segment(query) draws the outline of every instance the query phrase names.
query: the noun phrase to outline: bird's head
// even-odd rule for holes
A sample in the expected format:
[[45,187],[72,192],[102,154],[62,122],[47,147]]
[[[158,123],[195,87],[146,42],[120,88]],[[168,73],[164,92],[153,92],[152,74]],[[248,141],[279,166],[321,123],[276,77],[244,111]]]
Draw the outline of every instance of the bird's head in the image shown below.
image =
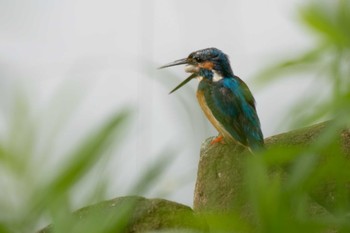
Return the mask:
[[187,72],[192,74],[174,89],[171,93],[178,89],[184,85],[192,79],[198,77],[206,79],[211,81],[215,77],[219,77],[221,78],[226,77],[233,76],[233,73],[231,69],[229,61],[228,56],[218,49],[214,48],[207,48],[205,49],[199,50],[191,53],[187,58],[181,59],[167,64],[160,67],[160,69],[184,64],[186,73]]

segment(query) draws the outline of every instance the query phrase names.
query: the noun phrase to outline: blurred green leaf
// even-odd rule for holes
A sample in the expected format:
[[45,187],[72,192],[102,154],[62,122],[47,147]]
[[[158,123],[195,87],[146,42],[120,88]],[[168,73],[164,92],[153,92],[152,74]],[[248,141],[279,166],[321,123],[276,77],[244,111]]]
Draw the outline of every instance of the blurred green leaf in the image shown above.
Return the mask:
[[173,153],[169,150],[168,150],[160,156],[161,159],[157,161],[153,164],[149,166],[145,172],[141,176],[140,174],[140,178],[136,183],[129,193],[134,194],[141,194],[146,193],[147,189],[153,185],[157,180],[164,172],[170,163],[174,158],[174,153]]
[[292,73],[299,73],[306,72],[311,69],[316,69],[313,71],[321,73],[324,68],[320,66],[319,62],[323,55],[327,50],[329,45],[325,44],[320,44],[320,46],[313,49],[295,57],[295,58],[285,60],[277,64],[271,66],[260,72],[258,76],[257,82],[265,87],[278,79],[281,79],[281,75]]
[[80,145],[78,149],[68,156],[68,160],[64,165],[60,167],[64,168],[48,183],[48,187],[44,187],[43,189],[48,191],[51,193],[47,193],[43,196],[49,197],[53,197],[57,194],[63,193],[69,187],[76,183],[94,164],[113,141],[111,141],[117,133],[119,133],[129,114],[127,111],[121,112],[123,113],[118,113],[114,116],[108,121],[99,129],[89,137]]
[[233,232],[254,232],[253,229],[245,219],[242,219],[240,215],[233,213],[224,214],[216,213],[208,213],[203,215],[203,217],[210,227],[212,233],[213,232],[219,232],[223,233],[228,232],[226,233]]
[[327,3],[323,0],[324,4],[314,3],[309,4],[309,6],[303,8],[300,12],[301,17],[304,22],[312,29],[319,33],[320,33],[320,37],[328,41],[326,42],[332,44],[335,46],[341,46],[349,47],[350,43],[350,20],[349,15],[350,11],[349,2],[346,0],[345,1],[341,0],[342,1],[334,1],[331,3]]

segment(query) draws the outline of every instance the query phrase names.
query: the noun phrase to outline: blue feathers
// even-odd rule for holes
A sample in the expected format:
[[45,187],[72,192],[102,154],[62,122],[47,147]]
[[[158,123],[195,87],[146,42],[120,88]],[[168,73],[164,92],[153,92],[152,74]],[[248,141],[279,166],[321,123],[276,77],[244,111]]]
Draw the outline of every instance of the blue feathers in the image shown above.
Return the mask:
[[213,75],[213,71],[206,69],[200,69],[199,74],[200,77],[204,77],[209,80],[212,81]]
[[260,127],[260,122],[256,112],[254,99],[246,84],[236,76],[226,77],[217,82],[212,82],[211,80],[204,77],[200,83],[197,91],[203,92],[205,100],[203,104],[207,105],[217,122],[212,122],[216,129],[227,139],[232,139],[253,150],[256,150],[263,147],[263,136]]
[[181,59],[163,66],[161,68],[171,67],[176,65],[187,64],[185,71],[193,74],[172,91],[176,90],[195,77],[199,78],[200,82],[198,87],[197,96],[199,103],[208,119],[224,138],[227,140],[235,141],[239,143],[253,151],[260,149],[264,147],[264,140],[255,106],[255,101],[247,85],[238,77],[234,75],[229,62],[228,56],[221,51],[215,48],[206,48],[208,49],[199,50],[191,53],[187,58]]

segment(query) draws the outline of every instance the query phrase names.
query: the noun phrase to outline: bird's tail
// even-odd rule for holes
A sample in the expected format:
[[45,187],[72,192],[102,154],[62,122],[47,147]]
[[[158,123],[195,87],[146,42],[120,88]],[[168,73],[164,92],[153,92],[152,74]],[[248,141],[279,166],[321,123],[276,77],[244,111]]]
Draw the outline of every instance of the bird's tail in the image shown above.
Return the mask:
[[256,154],[265,150],[266,150],[264,143],[264,141],[253,141],[255,142],[250,142],[249,145],[249,147],[248,147],[250,151],[252,154]]

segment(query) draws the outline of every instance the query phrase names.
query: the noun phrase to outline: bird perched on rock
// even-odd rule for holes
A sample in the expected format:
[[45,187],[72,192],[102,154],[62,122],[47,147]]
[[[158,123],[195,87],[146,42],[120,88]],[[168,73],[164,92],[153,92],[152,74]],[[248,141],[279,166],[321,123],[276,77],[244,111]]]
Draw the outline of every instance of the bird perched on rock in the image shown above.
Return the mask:
[[264,147],[264,141],[259,119],[256,110],[254,98],[246,84],[238,77],[234,74],[231,68],[228,56],[218,49],[214,48],[208,48],[193,52],[186,58],[178,60],[160,67],[160,69],[173,66],[185,64],[185,71],[192,74],[169,93],[171,93],[177,90],[191,80],[195,78],[199,79],[199,84],[197,92],[197,98],[200,105],[206,116],[220,134],[212,141],[212,144],[223,140],[230,141],[234,141],[248,148],[252,151],[258,150]]

